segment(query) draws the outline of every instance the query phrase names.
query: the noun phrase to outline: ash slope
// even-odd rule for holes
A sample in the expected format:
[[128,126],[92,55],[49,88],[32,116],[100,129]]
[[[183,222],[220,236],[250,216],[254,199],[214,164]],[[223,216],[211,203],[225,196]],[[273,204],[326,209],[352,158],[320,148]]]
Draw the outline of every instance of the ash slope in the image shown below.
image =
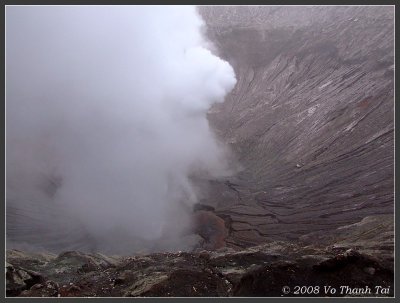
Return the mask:
[[243,168],[236,178],[225,182],[209,182],[211,189],[205,202],[215,207],[217,213],[228,220],[230,227],[229,245],[246,247],[269,240],[293,240],[310,233],[333,232],[338,227],[357,222],[370,214],[393,214],[394,196],[394,12],[392,7],[201,7],[200,11],[208,25],[208,35],[222,56],[234,66],[238,83],[225,102],[214,107],[209,114],[209,120],[220,138],[231,146]]

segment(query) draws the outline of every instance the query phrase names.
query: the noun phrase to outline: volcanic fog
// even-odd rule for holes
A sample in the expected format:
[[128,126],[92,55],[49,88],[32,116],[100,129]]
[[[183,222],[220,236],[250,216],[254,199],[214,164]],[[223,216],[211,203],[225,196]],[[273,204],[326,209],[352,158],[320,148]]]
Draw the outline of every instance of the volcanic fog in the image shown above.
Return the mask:
[[217,179],[229,176],[234,171],[229,152],[216,138],[210,129],[206,114],[212,105],[222,101],[235,85],[236,79],[232,66],[214,54],[213,47],[204,37],[204,23],[194,7],[100,6],[12,6],[6,8],[6,190],[7,248],[59,251],[74,249],[127,254],[142,250],[172,250],[191,248],[198,240],[190,236],[192,209],[203,193],[192,183],[191,178]]

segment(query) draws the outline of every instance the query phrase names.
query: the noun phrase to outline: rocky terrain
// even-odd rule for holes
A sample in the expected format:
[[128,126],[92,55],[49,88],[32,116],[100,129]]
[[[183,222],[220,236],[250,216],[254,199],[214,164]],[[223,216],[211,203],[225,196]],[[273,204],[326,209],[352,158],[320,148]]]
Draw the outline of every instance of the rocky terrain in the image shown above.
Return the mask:
[[[394,198],[394,8],[388,7],[202,7],[198,8],[207,25],[207,35],[214,44],[216,52],[234,67],[238,83],[224,103],[215,106],[207,113],[210,123],[219,139],[231,148],[233,157],[241,167],[234,176],[225,180],[195,180],[205,196],[195,207],[194,219],[196,227],[194,232],[202,238],[201,246],[193,251],[113,256],[72,251],[55,254],[8,250],[6,261],[7,296],[90,296],[309,296],[393,296]],[[295,286],[321,286],[318,292],[295,294]],[[348,286],[359,291],[340,292],[340,286]],[[337,289],[337,293],[325,293],[324,285]],[[372,293],[362,293],[360,288],[372,288]],[[375,293],[375,286],[380,286],[386,291]],[[287,294],[281,290],[284,286],[291,288]]]
[[[317,245],[312,244],[275,241],[244,249],[221,248],[213,251],[201,250],[193,252],[158,253],[125,257],[83,253],[75,251],[69,251],[57,255],[46,253],[28,253],[16,250],[7,251],[6,275],[7,283],[6,290],[8,296],[40,297],[44,296],[61,297],[82,296],[86,297],[159,296],[165,297],[202,296],[212,297],[221,296],[356,296],[393,296],[393,256],[380,244],[380,234],[385,231],[389,233],[384,245],[390,246],[394,244],[389,235],[394,226],[391,216],[367,217],[360,223],[337,230],[335,238],[336,244],[326,246],[321,239]],[[296,286],[320,286],[309,293],[296,293]],[[337,289],[336,293],[325,293],[324,285]],[[371,293],[362,293],[360,289],[371,288]],[[285,285],[291,290],[284,294],[282,290]],[[376,292],[376,286],[382,287],[383,291]],[[381,226],[383,220],[387,222],[386,226]],[[350,289],[340,289],[346,285]],[[363,241],[367,241],[368,245],[363,245]],[[332,238],[326,242],[332,243]]]

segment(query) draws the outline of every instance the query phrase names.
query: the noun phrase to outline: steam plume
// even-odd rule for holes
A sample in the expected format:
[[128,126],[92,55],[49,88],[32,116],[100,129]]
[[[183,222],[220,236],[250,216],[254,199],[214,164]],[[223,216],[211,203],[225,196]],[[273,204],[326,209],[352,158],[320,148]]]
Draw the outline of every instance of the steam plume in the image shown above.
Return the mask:
[[229,174],[223,147],[218,144],[209,128],[205,113],[213,103],[222,101],[235,84],[235,75],[230,65],[210,52],[202,35],[203,22],[193,6],[148,7],[144,6],[48,6],[10,7],[6,10],[6,99],[7,231],[8,245],[28,245],[53,250],[78,249],[91,249],[108,252],[130,252],[146,247],[175,248],[181,245],[181,233],[190,222],[186,209],[196,202],[197,194],[188,176],[201,173],[212,179]]

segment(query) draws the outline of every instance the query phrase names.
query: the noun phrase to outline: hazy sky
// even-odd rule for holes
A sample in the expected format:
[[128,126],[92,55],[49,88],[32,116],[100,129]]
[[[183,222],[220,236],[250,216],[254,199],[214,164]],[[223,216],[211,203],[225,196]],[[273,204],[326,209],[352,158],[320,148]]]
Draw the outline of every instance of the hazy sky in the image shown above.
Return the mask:
[[229,174],[223,148],[216,141],[206,119],[206,112],[214,102],[221,102],[236,83],[234,72],[230,65],[211,53],[201,33],[203,22],[193,6],[151,6],[7,6],[6,11],[6,76],[7,228],[9,243],[22,242],[48,247],[64,233],[68,233],[68,242],[78,241],[84,231],[100,250],[138,250],[136,238],[159,244],[160,237],[177,243],[181,240],[180,232],[190,223],[185,204],[189,206],[196,202],[197,195],[187,176],[196,172],[214,178]]

